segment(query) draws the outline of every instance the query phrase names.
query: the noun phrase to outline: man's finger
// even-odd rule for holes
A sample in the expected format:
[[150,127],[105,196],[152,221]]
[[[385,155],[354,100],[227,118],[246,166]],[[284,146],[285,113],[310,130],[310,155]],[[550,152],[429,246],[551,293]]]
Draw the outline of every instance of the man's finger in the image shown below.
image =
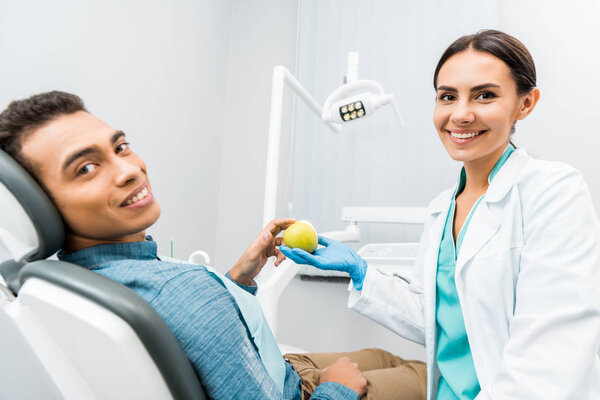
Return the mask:
[[282,231],[286,229],[294,223],[296,222],[296,220],[292,218],[278,218],[280,219],[275,219],[269,222],[265,228],[267,230],[274,236],[276,236]]
[[275,248],[275,244],[273,241],[268,245],[267,250],[267,255],[268,257],[276,255],[276,254],[278,251],[276,247]]
[[274,265],[277,266],[286,259],[286,257],[282,252],[277,249],[276,248],[275,253],[276,259]]
[[260,235],[265,241],[269,242],[273,237],[273,236],[269,231],[263,230]]

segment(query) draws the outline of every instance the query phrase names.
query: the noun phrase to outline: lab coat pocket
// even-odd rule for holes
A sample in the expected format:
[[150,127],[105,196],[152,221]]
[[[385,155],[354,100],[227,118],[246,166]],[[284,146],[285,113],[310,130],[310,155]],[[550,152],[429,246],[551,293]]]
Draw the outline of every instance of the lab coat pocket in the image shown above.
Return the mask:
[[515,243],[510,245],[496,246],[494,251],[482,251],[473,258],[472,262],[465,275],[465,287],[475,301],[481,308],[481,312],[498,315],[498,310],[509,319],[514,315],[515,291],[522,248],[522,243]]
[[[502,256],[502,253],[512,253],[515,249],[519,249],[523,247],[523,240],[512,241],[508,238],[504,236],[506,236],[505,232],[499,231],[496,235],[489,240],[485,245],[478,250],[474,257],[474,260],[482,260],[487,259],[491,257],[495,257]],[[517,251],[520,253],[520,250]]]

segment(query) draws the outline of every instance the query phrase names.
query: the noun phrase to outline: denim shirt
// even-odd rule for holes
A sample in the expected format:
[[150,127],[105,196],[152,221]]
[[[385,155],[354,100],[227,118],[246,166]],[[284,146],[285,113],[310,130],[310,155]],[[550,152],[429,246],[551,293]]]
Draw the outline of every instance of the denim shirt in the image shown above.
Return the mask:
[[[63,261],[74,263],[120,283],[134,291],[150,304],[163,319],[181,345],[209,397],[216,400],[223,399],[301,399],[301,379],[289,363],[285,363],[286,370],[283,394],[276,387],[261,360],[245,321],[234,299],[224,285],[203,266],[162,260],[157,255],[157,245],[149,236],[146,241],[97,245],[72,253],[58,252],[58,258]],[[310,399],[316,400],[358,399],[358,394],[345,386],[331,382],[325,382],[317,387]],[[237,284],[254,295],[256,288]]]

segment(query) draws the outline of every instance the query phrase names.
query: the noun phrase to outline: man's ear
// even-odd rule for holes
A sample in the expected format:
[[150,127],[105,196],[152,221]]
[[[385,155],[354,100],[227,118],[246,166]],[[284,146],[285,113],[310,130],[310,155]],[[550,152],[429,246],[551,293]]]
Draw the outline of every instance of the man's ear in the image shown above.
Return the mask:
[[520,107],[517,114],[516,119],[521,120],[525,119],[534,109],[540,97],[540,90],[536,87],[530,91],[527,95],[523,96],[520,101]]

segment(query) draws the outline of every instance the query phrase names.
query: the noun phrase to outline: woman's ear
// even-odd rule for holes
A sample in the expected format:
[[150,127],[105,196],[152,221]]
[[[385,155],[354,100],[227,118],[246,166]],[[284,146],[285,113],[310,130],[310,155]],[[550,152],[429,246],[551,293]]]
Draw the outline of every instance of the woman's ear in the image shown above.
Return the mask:
[[518,120],[522,120],[528,116],[532,112],[536,105],[540,97],[540,91],[537,87],[532,89],[529,93],[521,98],[520,107],[517,114],[516,119]]

